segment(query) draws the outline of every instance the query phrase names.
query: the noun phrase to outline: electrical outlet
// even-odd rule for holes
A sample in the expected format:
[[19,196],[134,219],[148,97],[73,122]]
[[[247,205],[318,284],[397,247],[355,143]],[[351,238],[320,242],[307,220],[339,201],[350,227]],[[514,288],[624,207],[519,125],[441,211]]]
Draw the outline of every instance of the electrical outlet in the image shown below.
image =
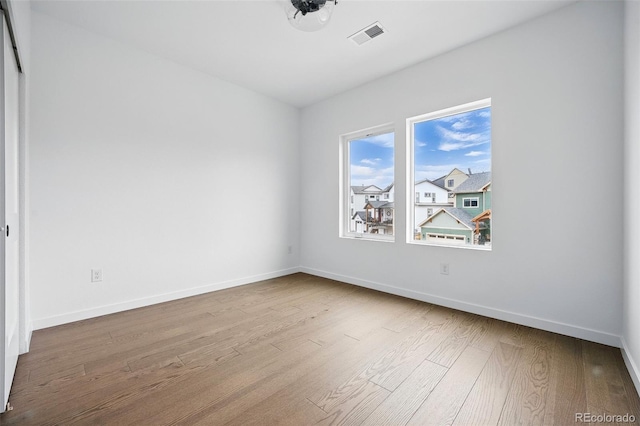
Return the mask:
[[91,282],[99,282],[103,281],[103,274],[102,269],[92,269],[91,272]]
[[449,264],[447,263],[440,263],[440,273],[444,275],[449,275]]

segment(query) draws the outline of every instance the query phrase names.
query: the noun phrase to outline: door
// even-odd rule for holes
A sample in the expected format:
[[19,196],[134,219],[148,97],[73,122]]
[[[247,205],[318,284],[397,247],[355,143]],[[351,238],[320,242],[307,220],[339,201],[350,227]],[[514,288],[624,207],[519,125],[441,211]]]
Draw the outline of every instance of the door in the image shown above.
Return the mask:
[[3,45],[2,65],[0,69],[0,105],[0,164],[2,168],[0,175],[0,227],[2,231],[0,238],[0,302],[1,306],[0,327],[2,360],[0,364],[0,374],[2,378],[0,411],[5,411],[19,353],[19,172],[18,104],[19,100],[18,70],[6,22],[3,15],[1,36]]

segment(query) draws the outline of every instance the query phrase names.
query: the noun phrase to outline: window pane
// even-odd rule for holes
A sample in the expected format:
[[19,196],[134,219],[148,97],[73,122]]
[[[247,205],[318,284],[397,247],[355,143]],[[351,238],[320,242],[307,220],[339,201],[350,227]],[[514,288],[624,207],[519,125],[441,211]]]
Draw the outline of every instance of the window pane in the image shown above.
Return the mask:
[[478,248],[490,248],[491,244],[491,108],[488,100],[425,115],[408,121],[412,127],[412,135],[414,192],[425,195],[424,199],[416,199],[410,208],[413,212],[413,241],[454,246],[474,246]]
[[349,159],[349,186],[352,198],[351,208],[356,212],[349,220],[349,232],[359,234],[394,235],[394,133],[391,132],[348,141]]

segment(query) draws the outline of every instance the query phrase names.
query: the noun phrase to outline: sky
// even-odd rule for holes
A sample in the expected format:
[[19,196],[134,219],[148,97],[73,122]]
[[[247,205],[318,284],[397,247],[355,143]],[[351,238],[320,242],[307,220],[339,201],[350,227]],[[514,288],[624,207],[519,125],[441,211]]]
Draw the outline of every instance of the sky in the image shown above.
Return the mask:
[[350,153],[350,162],[351,186],[366,185],[375,185],[383,189],[394,181],[394,133],[392,132],[351,141],[349,145]]
[[[467,173],[469,168],[474,173],[491,170],[491,111],[489,106],[481,109],[416,123],[414,128],[415,142],[415,181],[427,179],[433,180],[449,173],[455,167]],[[351,141],[350,150],[351,185],[374,185],[383,188],[394,182],[394,132],[379,135]]]
[[468,168],[474,173],[491,171],[491,112],[490,107],[484,108],[427,121],[419,122],[414,125],[415,145],[414,153],[415,163],[415,181],[426,179],[433,180],[449,173],[453,168],[457,168],[468,174]]

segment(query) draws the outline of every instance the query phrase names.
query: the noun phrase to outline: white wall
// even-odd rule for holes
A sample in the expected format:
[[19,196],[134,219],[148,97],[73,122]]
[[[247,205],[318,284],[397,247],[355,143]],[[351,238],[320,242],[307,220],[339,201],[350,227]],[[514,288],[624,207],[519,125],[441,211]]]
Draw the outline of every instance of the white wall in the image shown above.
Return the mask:
[[[622,293],[622,221],[623,137],[622,38],[623,4],[618,2],[580,2],[546,16],[414,66],[302,110],[301,183],[306,190],[301,199],[303,221],[315,224],[302,232],[302,263],[304,271],[613,345],[620,345]],[[405,118],[490,97],[492,98],[493,164],[493,227],[491,252],[405,244],[406,214],[406,168]],[[396,243],[340,239],[338,201],[338,135],[392,121],[396,123]],[[588,203],[595,194],[606,194],[610,208],[594,210]],[[439,275],[439,262],[450,263],[450,276]],[[309,193],[326,201],[320,204],[312,202]]]
[[638,392],[640,392],[640,261],[640,223],[638,223],[638,214],[640,210],[640,199],[638,195],[638,189],[640,185],[640,4],[636,1],[627,1],[625,5],[625,153],[625,188],[624,192],[625,200],[625,248],[623,330],[624,350],[625,360],[633,378]]
[[[31,154],[31,292],[33,325],[38,328],[287,273],[298,265],[299,207],[298,161],[299,113],[298,109],[34,12],[32,17]],[[91,268],[103,268],[104,282],[90,283]],[[269,190],[253,191],[257,184]],[[289,244],[293,246],[293,254],[287,254]]]

